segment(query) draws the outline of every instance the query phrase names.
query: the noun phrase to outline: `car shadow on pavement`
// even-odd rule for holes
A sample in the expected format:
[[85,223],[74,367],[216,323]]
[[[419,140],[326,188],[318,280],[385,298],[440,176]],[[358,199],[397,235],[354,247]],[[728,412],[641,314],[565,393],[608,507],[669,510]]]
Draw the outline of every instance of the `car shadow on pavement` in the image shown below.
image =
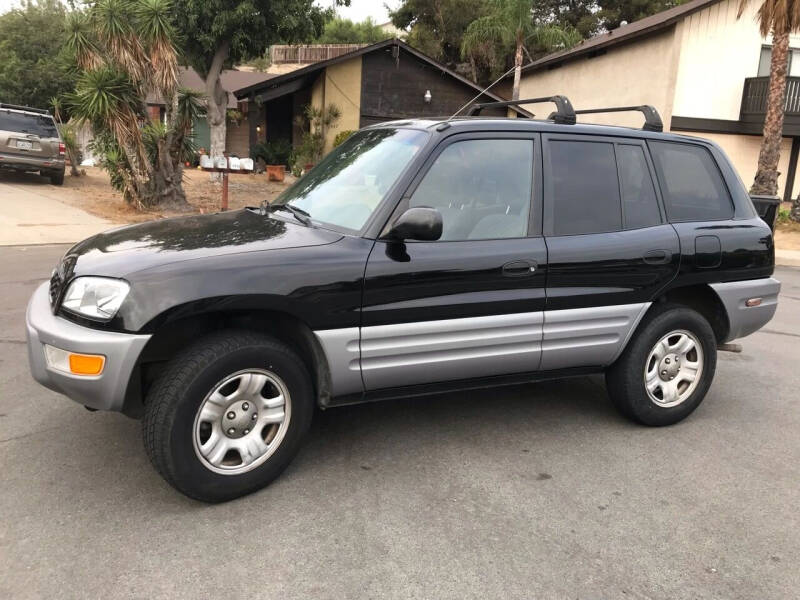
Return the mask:
[[0,170],[0,183],[10,184],[14,185],[18,184],[23,185],[35,185],[39,186],[44,185],[51,186],[50,181],[48,177],[41,176],[37,173],[24,173],[4,170]]
[[[273,497],[284,488],[313,488],[319,478],[346,481],[343,477],[362,476],[380,461],[383,478],[404,478],[409,464],[421,464],[435,457],[439,467],[447,469],[449,460],[459,461],[466,450],[502,460],[506,451],[536,453],[537,444],[552,445],[553,441],[590,427],[625,428],[630,425],[618,416],[609,401],[601,378],[595,376],[417,398],[400,399],[317,411],[306,444],[292,464],[271,486],[257,493]],[[39,457],[51,456],[37,465],[35,476],[50,481],[50,490],[81,505],[112,503],[150,511],[156,503],[162,510],[184,512],[187,508],[207,506],[189,499],[169,487],[152,468],[142,447],[140,422],[115,413],[86,413],[70,406],[67,426],[52,430],[41,443]],[[22,451],[22,445],[5,447],[10,451]]]

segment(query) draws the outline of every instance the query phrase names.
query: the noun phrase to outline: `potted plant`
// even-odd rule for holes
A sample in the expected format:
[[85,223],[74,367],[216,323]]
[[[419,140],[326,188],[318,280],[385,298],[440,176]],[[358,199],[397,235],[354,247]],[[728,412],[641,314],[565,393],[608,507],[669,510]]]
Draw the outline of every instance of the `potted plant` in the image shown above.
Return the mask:
[[277,140],[269,142],[261,142],[255,145],[251,151],[251,157],[255,160],[263,159],[267,176],[270,181],[275,181],[282,182],[285,178],[285,174],[291,152],[291,144],[285,140]]

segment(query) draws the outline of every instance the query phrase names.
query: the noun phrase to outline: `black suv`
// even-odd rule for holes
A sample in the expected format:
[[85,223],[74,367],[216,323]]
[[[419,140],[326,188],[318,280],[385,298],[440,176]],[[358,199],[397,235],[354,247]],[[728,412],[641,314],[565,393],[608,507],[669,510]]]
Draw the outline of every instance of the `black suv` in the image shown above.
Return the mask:
[[315,408],[604,372],[610,397],[624,415],[652,427],[676,423],[696,409],[712,384],[718,346],[756,331],[774,316],[780,284],[773,277],[773,237],[724,153],[712,142],[658,132],[658,115],[650,108],[644,130],[575,124],[575,112],[564,97],[554,97],[559,109],[547,120],[484,118],[397,121],[369,127],[356,133],[271,204],[231,212],[158,221],[120,228],[87,239],[68,251],[47,282],[34,293],[26,314],[31,373],[39,382],[87,406],[142,417],[145,448],[160,475],[184,494],[207,501],[228,500],[262,487],[276,477],[297,452]]

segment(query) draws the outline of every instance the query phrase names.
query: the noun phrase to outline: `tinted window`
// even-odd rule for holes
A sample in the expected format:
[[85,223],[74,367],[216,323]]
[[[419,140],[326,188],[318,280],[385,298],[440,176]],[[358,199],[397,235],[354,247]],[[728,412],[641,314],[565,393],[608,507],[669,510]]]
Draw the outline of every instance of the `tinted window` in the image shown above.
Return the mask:
[[19,133],[34,134],[40,137],[47,137],[58,138],[58,133],[52,118],[48,116],[38,116],[21,113],[0,110],[0,131],[9,131]]
[[616,231],[622,228],[620,193],[613,145],[609,143],[574,141],[551,141],[549,145],[550,161],[550,187],[552,191],[553,227],[555,235],[564,235]]
[[661,217],[652,180],[642,146],[621,144],[616,147],[617,162],[621,186],[623,205],[623,212],[626,230],[653,226],[661,223]]
[[733,213],[731,199],[717,166],[709,152],[705,149],[696,145],[664,142],[649,142],[653,159],[661,181],[667,215],[671,221],[691,221],[716,220],[730,218]]
[[533,140],[469,140],[451,144],[437,157],[410,199],[409,207],[425,206],[437,208],[443,216],[443,231],[440,241],[525,237],[527,232],[531,195],[533,148]]

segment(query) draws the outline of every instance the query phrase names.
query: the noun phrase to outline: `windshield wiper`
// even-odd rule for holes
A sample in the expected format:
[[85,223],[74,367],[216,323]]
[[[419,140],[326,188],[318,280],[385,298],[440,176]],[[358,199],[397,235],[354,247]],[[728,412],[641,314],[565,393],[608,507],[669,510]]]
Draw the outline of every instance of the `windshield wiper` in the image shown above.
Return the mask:
[[305,210],[287,203],[287,204],[272,206],[272,210],[277,210],[284,209],[288,210],[300,221],[306,225],[311,226],[311,215]]

